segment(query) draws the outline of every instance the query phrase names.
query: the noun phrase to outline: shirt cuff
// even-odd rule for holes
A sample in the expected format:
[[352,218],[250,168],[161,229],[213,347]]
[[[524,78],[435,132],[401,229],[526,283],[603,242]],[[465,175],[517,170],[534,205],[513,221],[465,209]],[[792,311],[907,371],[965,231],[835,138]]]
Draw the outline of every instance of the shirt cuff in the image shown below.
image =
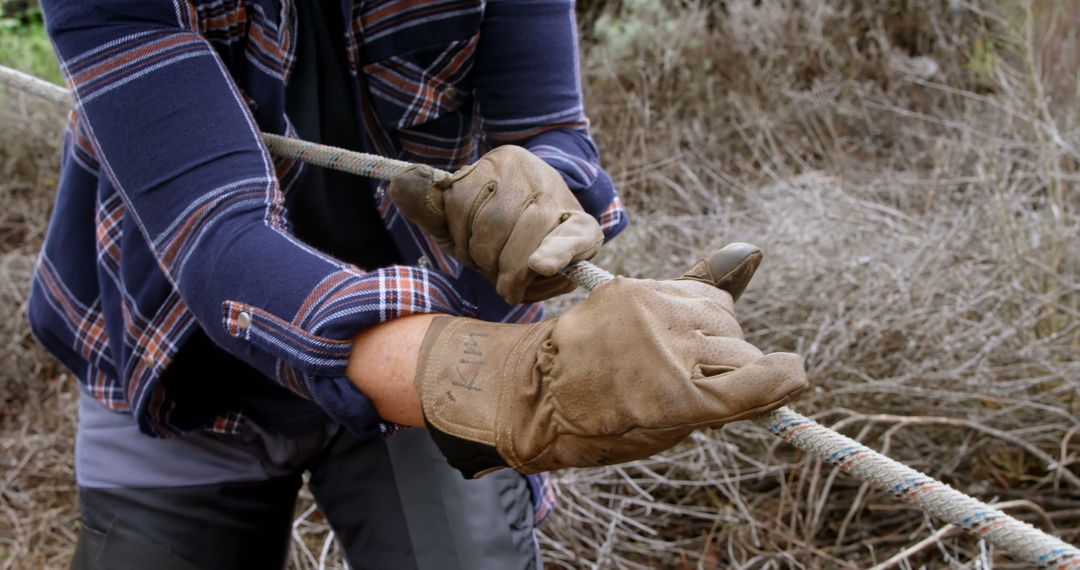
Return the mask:
[[276,376],[280,383],[299,395],[312,400],[325,410],[330,417],[361,438],[391,434],[397,427],[380,419],[370,399],[348,380],[346,373],[353,337],[366,328],[396,318],[413,314],[438,313],[460,316],[473,316],[476,311],[475,304],[458,292],[447,277],[430,269],[402,266],[392,266],[368,273],[349,267],[328,275],[311,291],[291,321],[286,321],[258,307],[231,301],[224,302],[224,324],[229,335],[276,359]]
[[605,236],[605,241],[609,240],[624,229],[628,222],[627,214],[619,201],[611,178],[596,162],[597,153],[594,145],[587,139],[583,140],[577,131],[552,131],[535,137],[528,145],[528,149],[558,171],[585,211],[598,220]]

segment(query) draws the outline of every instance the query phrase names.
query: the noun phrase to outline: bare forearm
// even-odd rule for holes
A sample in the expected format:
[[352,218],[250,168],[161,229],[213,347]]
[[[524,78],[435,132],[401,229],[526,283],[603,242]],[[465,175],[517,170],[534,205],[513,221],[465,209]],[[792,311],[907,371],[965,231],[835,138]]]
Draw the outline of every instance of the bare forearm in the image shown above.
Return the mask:
[[350,380],[372,400],[381,418],[387,421],[412,426],[424,426],[419,396],[413,383],[420,348],[429,325],[435,315],[413,315],[388,321],[365,331],[354,338],[347,373]]

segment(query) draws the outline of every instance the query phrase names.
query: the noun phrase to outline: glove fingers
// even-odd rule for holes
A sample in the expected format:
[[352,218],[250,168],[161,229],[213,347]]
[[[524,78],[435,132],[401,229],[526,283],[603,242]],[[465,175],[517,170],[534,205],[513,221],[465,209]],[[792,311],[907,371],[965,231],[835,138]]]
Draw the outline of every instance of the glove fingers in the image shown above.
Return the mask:
[[388,189],[391,200],[408,220],[413,222],[426,233],[441,241],[449,238],[443,201],[443,192],[433,184],[433,171],[427,166],[418,166],[407,171],[390,182]]
[[699,379],[694,382],[708,397],[704,399],[705,410],[702,425],[715,426],[755,416],[780,406],[789,400],[808,385],[802,357],[792,353],[772,353],[761,357],[745,365],[720,374]]
[[555,275],[550,277],[538,277],[529,284],[525,291],[523,298],[523,302],[530,303],[550,299],[573,291],[577,286],[567,278],[560,275]]
[[710,297],[698,300],[697,307],[693,320],[700,331],[707,336],[718,338],[727,338],[740,340],[744,339],[744,334],[735,316],[730,295],[723,291],[713,289],[710,293]]
[[717,375],[749,365],[761,359],[764,355],[758,348],[741,339],[728,337],[714,337],[706,336],[695,343],[696,353],[696,364],[694,368],[694,378],[706,378]]
[[596,254],[603,242],[603,234],[598,223],[594,218],[583,211],[572,211],[564,214],[565,219],[545,236],[538,247],[529,256],[528,265],[535,272],[544,276],[551,276],[573,261],[590,258]]
[[480,248],[474,251],[470,248],[473,258],[480,262],[475,254],[482,253],[487,257],[497,253],[497,261],[491,269],[497,270],[496,291],[511,304],[520,303],[524,296],[525,289],[537,275],[530,270],[528,263],[529,257],[549,231],[554,222],[546,216],[543,208],[536,207],[535,202],[530,201],[518,217],[504,246],[497,252],[488,250],[479,243]]

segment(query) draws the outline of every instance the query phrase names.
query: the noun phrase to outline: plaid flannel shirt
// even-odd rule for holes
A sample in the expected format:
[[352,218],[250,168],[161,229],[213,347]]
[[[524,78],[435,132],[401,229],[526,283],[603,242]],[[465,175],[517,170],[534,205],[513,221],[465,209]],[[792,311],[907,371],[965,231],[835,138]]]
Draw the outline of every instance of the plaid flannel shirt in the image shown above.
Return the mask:
[[[268,156],[258,132],[294,133],[283,110],[295,35],[295,10],[290,0],[42,0],[47,26],[76,102],[65,137],[58,197],[32,285],[28,316],[37,338],[75,373],[88,392],[113,411],[133,414],[142,432],[168,438],[193,429],[233,433],[245,419],[237,410],[220,416],[208,425],[187,425],[159,377],[191,333],[201,327],[213,341],[290,390],[321,405],[330,416],[361,437],[393,431],[344,375],[352,337],[369,326],[412,313],[441,313],[508,322],[535,321],[543,316],[540,304],[507,306],[484,280],[447,256],[382,197],[378,210],[402,257],[417,264],[363,270],[313,249],[292,236],[283,203],[303,165]],[[588,212],[597,217],[609,238],[627,223],[609,178],[601,168],[582,108],[572,0],[399,0],[341,1],[349,28],[345,42],[362,129],[381,154],[452,170],[472,161],[488,148],[509,143],[524,145],[557,169]],[[543,502],[551,500],[545,479],[533,479],[534,493]]]

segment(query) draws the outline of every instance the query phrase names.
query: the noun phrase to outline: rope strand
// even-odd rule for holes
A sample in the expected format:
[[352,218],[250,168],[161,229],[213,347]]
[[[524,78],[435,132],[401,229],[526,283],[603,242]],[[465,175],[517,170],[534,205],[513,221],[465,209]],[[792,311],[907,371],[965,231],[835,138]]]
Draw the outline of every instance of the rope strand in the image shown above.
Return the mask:
[[[282,157],[287,157],[326,168],[366,177],[389,181],[417,166],[415,164],[371,154],[362,153],[268,133],[262,133],[263,140],[271,154]],[[436,173],[440,178],[451,174],[437,169]]]
[[[417,165],[376,155],[357,152],[269,133],[262,133],[262,138],[268,150],[276,156],[298,160],[326,168],[366,177],[389,181]],[[4,84],[16,91],[24,92],[52,103],[62,110],[70,110],[73,104],[72,98],[67,90],[20,71],[0,66],[0,84]],[[435,171],[438,177],[449,176],[449,172]]]
[[[855,477],[917,507],[926,513],[959,527],[976,537],[987,541],[1034,565],[1062,570],[1080,568],[1080,549],[924,474],[823,426],[787,407],[782,407],[752,420],[778,437]],[[389,180],[415,166],[408,162],[262,133],[265,144],[272,154],[366,177]],[[65,109],[71,107],[71,98],[66,90],[26,74],[0,66],[0,83],[49,101]],[[586,261],[579,261],[569,265],[561,271],[582,288],[590,290],[614,278],[612,274]]]

